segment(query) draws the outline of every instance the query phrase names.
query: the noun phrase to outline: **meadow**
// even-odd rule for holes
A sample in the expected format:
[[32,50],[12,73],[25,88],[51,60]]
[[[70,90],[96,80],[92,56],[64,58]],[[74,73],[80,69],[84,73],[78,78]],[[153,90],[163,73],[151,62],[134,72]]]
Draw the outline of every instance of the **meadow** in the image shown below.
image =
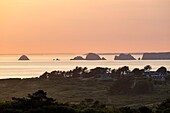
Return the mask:
[[100,101],[100,102],[105,104],[108,106],[134,106],[147,105],[149,106],[158,104],[169,97],[170,93],[169,88],[170,90],[170,84],[168,83],[165,85],[154,85],[154,89],[152,93],[148,94],[143,94],[139,95],[135,94],[123,95],[109,94],[108,90],[112,85],[115,82],[112,80],[99,80],[97,79],[81,80],[77,78],[69,78],[49,79],[35,79],[31,78],[33,79],[5,79],[0,80],[0,101],[10,101],[12,97],[26,97],[27,95],[37,91],[38,90],[43,90],[48,93],[47,94],[48,96],[53,98],[57,100],[58,102],[62,102],[64,103],[66,102],[75,104],[80,102],[84,100],[85,99],[92,99]]

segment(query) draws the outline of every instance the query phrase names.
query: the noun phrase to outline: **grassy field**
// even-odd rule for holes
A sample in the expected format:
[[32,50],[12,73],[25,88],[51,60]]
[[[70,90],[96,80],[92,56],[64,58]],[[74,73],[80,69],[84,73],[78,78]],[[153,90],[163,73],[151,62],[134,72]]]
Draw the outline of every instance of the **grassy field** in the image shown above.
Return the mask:
[[53,98],[60,102],[67,102],[76,103],[88,98],[96,100],[98,100],[103,103],[113,106],[135,105],[150,105],[155,104],[161,102],[170,96],[170,84],[164,85],[155,85],[154,87],[154,91],[152,94],[138,95],[109,95],[108,90],[113,83],[113,81],[102,81],[94,79],[90,80],[82,80],[76,79],[70,78],[72,79],[64,79],[46,80],[36,79],[16,80],[0,80],[0,101],[6,101],[11,100],[12,97],[26,97],[28,93],[32,93],[36,91],[41,89],[47,92],[48,96]]

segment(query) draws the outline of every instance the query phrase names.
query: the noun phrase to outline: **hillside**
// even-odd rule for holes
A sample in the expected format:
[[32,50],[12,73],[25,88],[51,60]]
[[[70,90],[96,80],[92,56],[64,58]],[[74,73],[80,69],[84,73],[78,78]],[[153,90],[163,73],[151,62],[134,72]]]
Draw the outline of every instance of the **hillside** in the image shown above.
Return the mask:
[[102,81],[91,79],[93,80],[84,80],[84,81],[77,79],[61,79],[49,80],[33,79],[21,80],[17,79],[15,80],[0,80],[0,101],[5,101],[9,100],[13,97],[23,97],[27,95],[28,93],[32,93],[36,91],[41,89],[47,92],[49,96],[55,98],[57,101],[62,102],[66,102],[77,103],[83,100],[88,98],[98,100],[108,105],[121,106],[127,105],[146,104],[146,105],[158,103],[164,100],[168,97],[170,92],[169,93],[170,84],[164,85],[160,85],[154,86],[154,90],[155,89],[153,94],[141,95],[112,95],[108,94],[108,90],[113,83],[113,81]]

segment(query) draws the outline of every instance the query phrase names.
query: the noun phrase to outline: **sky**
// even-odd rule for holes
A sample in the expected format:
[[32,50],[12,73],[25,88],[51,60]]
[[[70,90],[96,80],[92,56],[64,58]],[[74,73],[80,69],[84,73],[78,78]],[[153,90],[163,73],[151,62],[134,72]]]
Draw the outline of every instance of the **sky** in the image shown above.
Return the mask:
[[95,52],[99,53],[136,52],[159,52],[170,51],[170,0],[0,0],[0,54],[35,53],[80,53]]

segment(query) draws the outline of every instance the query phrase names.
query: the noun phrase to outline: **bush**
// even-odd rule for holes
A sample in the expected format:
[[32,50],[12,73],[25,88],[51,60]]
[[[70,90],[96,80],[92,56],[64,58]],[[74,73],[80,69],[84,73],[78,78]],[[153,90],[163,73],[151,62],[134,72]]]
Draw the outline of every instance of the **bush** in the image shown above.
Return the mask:
[[168,111],[169,109],[170,111],[170,98],[169,98],[163,102],[159,105],[158,104],[157,111],[156,113],[162,113],[163,111],[163,113]]
[[131,79],[125,78],[121,78],[123,79],[119,79],[113,83],[113,84],[110,88],[109,92],[111,93],[109,94],[128,94],[131,89],[130,88],[131,85],[133,81]]
[[136,82],[136,84],[132,90],[134,94],[143,94],[152,93],[153,89],[153,85],[152,82],[151,82],[147,80],[140,80]]
[[150,108],[143,106],[141,107],[138,108],[138,109],[140,113],[152,113],[152,110]]
[[121,78],[123,79],[119,79],[113,83],[113,84],[110,88],[109,93],[112,94],[142,94],[151,93],[153,90],[153,86],[152,82],[151,82],[147,80],[133,80],[129,78]]

